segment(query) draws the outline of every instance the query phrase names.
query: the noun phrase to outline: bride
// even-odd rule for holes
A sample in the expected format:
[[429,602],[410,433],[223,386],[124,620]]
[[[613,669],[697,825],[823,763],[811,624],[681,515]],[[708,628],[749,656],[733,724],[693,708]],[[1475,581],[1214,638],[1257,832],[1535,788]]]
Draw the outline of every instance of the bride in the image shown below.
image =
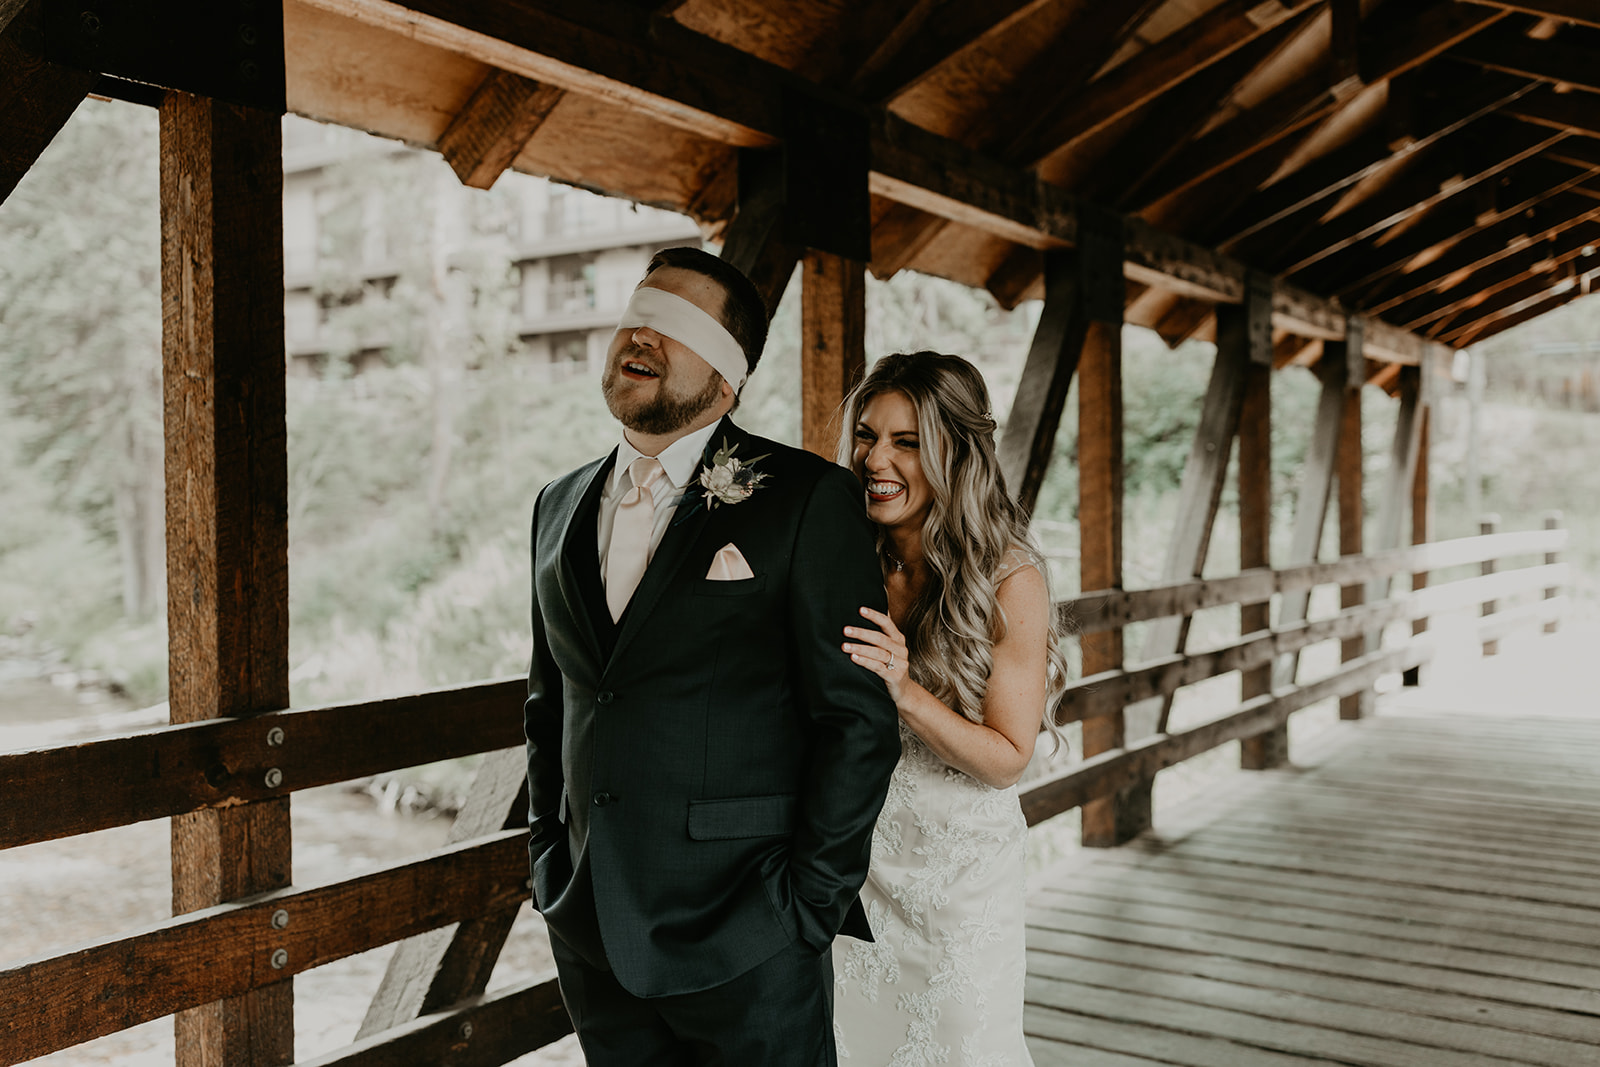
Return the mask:
[[836,940],[835,1036],[841,1060],[872,1067],[943,1063],[982,1067],[1032,1065],[1023,1037],[1025,826],[1015,787],[1033,753],[1044,712],[1067,678],[1043,560],[1027,533],[1027,518],[1007,494],[997,460],[987,391],[979,371],[960,357],[923,352],[885,357],[847,400],[839,457],[863,482],[869,516],[877,526],[890,614],[861,609],[864,625],[846,627],[843,649],[853,661],[883,678],[898,708],[903,751],[874,833],[868,880],[861,894],[876,941]]

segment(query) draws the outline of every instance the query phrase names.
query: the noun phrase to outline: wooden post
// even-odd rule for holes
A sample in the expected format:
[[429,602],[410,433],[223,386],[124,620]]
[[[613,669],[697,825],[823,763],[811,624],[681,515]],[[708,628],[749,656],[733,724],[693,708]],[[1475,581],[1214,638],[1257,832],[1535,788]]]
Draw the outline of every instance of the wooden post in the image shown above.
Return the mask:
[[[287,474],[285,411],[281,125],[279,116],[171,91],[160,108],[164,396],[170,698],[173,723],[256,714],[288,704]],[[183,913],[291,884],[289,798],[279,798],[174,817],[172,831],[173,912]],[[293,1062],[293,986],[286,980],[238,997],[182,1012],[176,1016],[176,1059],[180,1067],[265,1067]],[[293,788],[295,738],[269,738],[263,729],[262,753],[274,758],[267,782]],[[269,958],[260,961],[263,975],[272,973]]]
[[999,446],[999,459],[1008,489],[1024,510],[1031,514],[1052,457],[1059,424],[1082,350],[1089,321],[1085,312],[1085,289],[1081,256],[1077,248],[1050,251],[1044,255],[1046,291],[1044,307],[1036,327]]
[[865,367],[865,263],[813,249],[803,259],[801,379],[801,419],[803,447],[831,460],[835,457],[841,428],[838,420],[844,396],[862,379]]
[[[1244,390],[1238,428],[1238,479],[1241,570],[1270,567],[1272,496],[1271,443],[1271,354],[1269,305],[1267,315],[1269,325],[1265,363],[1253,357],[1245,370]],[[1269,769],[1289,762],[1287,723],[1241,741],[1241,767],[1245,769]],[[1241,672],[1241,696],[1244,702],[1272,691],[1272,664],[1267,664]],[[1240,605],[1240,635],[1271,629],[1270,600]],[[1227,322],[1233,309],[1218,307],[1218,349],[1238,329]]]
[[[1487,536],[1496,533],[1500,517],[1496,514],[1489,514],[1482,517],[1479,524],[1480,534]],[[1498,655],[1498,639],[1482,641],[1482,655],[1487,656]],[[1496,573],[1498,560],[1493,559],[1481,561],[1480,570],[1481,575],[1490,575]],[[1495,614],[1497,610],[1497,601],[1492,599],[1482,602],[1480,615],[1486,617]]]
[[[1239,431],[1248,369],[1253,365],[1271,366],[1271,280],[1253,277],[1242,305],[1216,307],[1217,335],[1216,353],[1198,424],[1181,483],[1177,514],[1161,575],[1163,582],[1174,582],[1201,576],[1225,481],[1234,437]],[[1183,652],[1192,616],[1182,615],[1155,620],[1149,628],[1140,659],[1147,661]],[[1170,692],[1157,699],[1142,702],[1125,709],[1125,737],[1132,741],[1166,730],[1173,697]]]
[[[1561,511],[1555,510],[1546,513],[1543,524],[1545,530],[1555,530],[1561,527],[1563,516]],[[1559,619],[1552,618],[1543,624],[1543,632],[1547,634],[1553,634],[1559,631]],[[1544,588],[1543,599],[1553,599],[1560,595],[1560,588],[1552,586]],[[1559,561],[1557,552],[1547,552],[1544,556],[1544,564],[1553,565]]]
[[[1426,409],[1420,366],[1402,366],[1398,375],[1399,410],[1377,518],[1373,552],[1387,552],[1401,548],[1404,516],[1414,491],[1422,428]],[[1387,576],[1367,582],[1365,601],[1374,604],[1389,597],[1393,579]],[[1365,645],[1368,652],[1379,650],[1382,642],[1382,630],[1374,629],[1365,634]],[[1370,693],[1367,698],[1369,710],[1374,704]]]
[[[1425,407],[1420,415],[1421,422],[1418,434],[1416,464],[1411,493],[1411,542],[1414,546],[1430,542],[1433,518],[1429,468],[1431,429],[1431,407]],[[1403,684],[1407,686],[1419,686],[1422,679],[1422,667],[1418,664],[1403,671]],[[1411,586],[1413,592],[1426,588],[1430,579],[1427,571],[1420,571],[1412,573]],[[1428,630],[1429,621],[1425,616],[1412,621],[1412,634],[1415,638]]]
[[[1338,461],[1342,458],[1343,426],[1349,404],[1352,359],[1359,360],[1359,344],[1352,358],[1351,341],[1325,341],[1317,371],[1322,385],[1310,445],[1304,463],[1304,476],[1297,499],[1287,566],[1311,564],[1318,558]],[[1280,629],[1305,621],[1309,595],[1303,590],[1284,593],[1281,598],[1278,625]],[[1276,688],[1294,685],[1300,656],[1297,651],[1284,654],[1274,663],[1272,683]]]
[[[1362,442],[1361,374],[1351,378],[1352,388],[1346,393],[1339,436],[1337,466],[1338,473],[1339,549],[1341,557],[1364,554],[1364,460]],[[1340,719],[1356,720],[1370,716],[1375,709],[1375,694],[1370,689],[1340,697]],[[1368,650],[1367,635],[1361,634],[1341,640],[1341,662],[1347,663],[1365,655]],[[1341,587],[1341,609],[1348,609],[1365,603],[1365,584],[1357,582]]]
[[[1121,221],[1108,213],[1085,211],[1080,217],[1079,264],[1084,291],[1084,312],[1087,322],[1079,361],[1079,515],[1081,560],[1080,583],[1083,590],[1120,589],[1123,583],[1123,418],[1121,333],[1123,304]],[[1082,806],[1082,843],[1092,847],[1109,847],[1127,841],[1150,826],[1151,785],[1147,781]],[[1123,632],[1119,627],[1082,637],[1083,670],[1087,675],[1124,666]],[[1124,746],[1124,720],[1120,712],[1083,722],[1083,749],[1086,757]]]
[[738,159],[738,207],[736,215],[724,232],[721,256],[745,273],[763,296],[769,316],[775,312],[803,250],[784,239],[782,226],[785,207],[783,159],[779,151],[767,149],[740,149]]

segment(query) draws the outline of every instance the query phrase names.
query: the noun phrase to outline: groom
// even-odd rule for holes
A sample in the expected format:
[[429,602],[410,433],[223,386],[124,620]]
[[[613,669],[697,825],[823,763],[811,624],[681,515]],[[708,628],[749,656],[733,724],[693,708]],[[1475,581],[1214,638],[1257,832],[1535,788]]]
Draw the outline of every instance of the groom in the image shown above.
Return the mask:
[[859,622],[859,606],[884,607],[883,583],[860,488],[846,471],[814,455],[746,434],[727,418],[765,342],[768,318],[756,288],[733,266],[696,248],[670,248],[653,258],[610,344],[601,390],[624,432],[613,452],[553,482],[539,495],[533,518],[533,651],[526,708],[533,900],[547,921],[564,999],[590,1065],[691,1064],[832,1065],[830,941],[840,932],[871,940],[857,893],[866,876],[871,832],[899,753],[896,711],[881,682],[841,652],[843,626]]

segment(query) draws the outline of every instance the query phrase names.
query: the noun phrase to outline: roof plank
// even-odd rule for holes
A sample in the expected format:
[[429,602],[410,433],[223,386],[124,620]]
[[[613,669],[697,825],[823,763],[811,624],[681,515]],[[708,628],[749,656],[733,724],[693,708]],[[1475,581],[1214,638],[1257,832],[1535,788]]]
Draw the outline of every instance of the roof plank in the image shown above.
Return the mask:
[[1269,6],[1250,0],[1226,0],[1221,4],[1089,83],[1087,91],[1053,117],[1052,121],[1040,125],[1025,143],[1014,146],[1019,157],[1033,164],[1122,118],[1268,31],[1306,5],[1306,0],[1290,0]]
[[1468,2],[1541,17],[1554,18],[1600,28],[1600,11],[1591,0],[1465,0]]
[[490,189],[565,95],[565,91],[494,68],[441,135],[438,144],[439,150],[465,186],[482,189]]

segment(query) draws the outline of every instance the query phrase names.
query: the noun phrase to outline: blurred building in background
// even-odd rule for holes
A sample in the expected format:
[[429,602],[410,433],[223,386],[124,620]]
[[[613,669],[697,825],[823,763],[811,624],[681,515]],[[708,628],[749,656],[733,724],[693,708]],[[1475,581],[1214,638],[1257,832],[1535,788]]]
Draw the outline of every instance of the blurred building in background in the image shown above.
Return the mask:
[[[328,328],[336,312],[358,302],[371,311],[388,298],[405,265],[431,259],[438,293],[447,306],[471,300],[470,288],[448,280],[491,261],[505,272],[514,353],[533,377],[552,380],[599,371],[616,320],[652,254],[660,248],[701,242],[699,227],[686,216],[507,171],[489,193],[462,187],[435,156],[339,127],[324,125],[290,115],[284,123],[285,319],[291,373],[316,373],[343,340]],[[361,337],[348,358],[355,373],[390,357],[392,319],[380,312],[362,316]],[[337,259],[344,284],[329,282],[331,229],[359,229],[355,253]],[[384,180],[386,172],[410,164],[431,168],[427,187]],[[348,217],[353,163],[363,181],[355,220]],[[421,226],[413,211],[428,215]]]

